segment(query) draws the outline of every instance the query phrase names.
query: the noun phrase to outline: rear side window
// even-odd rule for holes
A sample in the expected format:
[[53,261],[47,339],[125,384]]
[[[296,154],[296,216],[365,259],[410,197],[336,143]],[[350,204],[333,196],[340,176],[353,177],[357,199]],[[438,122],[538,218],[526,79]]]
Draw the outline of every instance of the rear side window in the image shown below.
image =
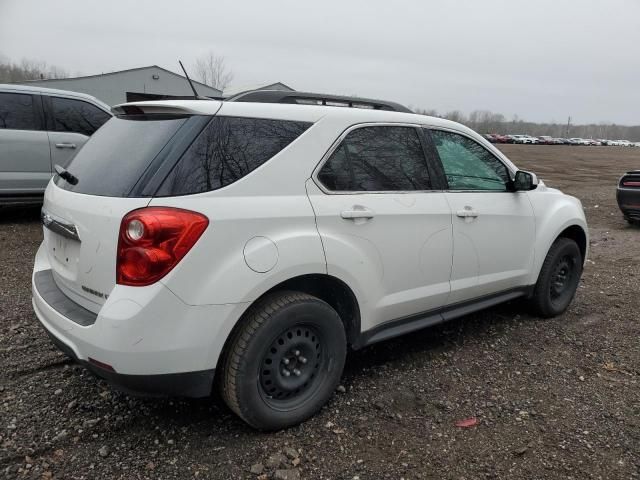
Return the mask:
[[267,119],[215,116],[192,144],[162,184],[156,195],[165,196],[192,194],[215,190],[228,185],[240,179],[269,160],[292,142],[311,126],[311,123]]
[[66,167],[68,171],[78,178],[78,182],[75,186],[56,176],[56,183],[59,187],[79,193],[104,196],[126,197],[161,150],[171,140],[188,118],[183,117],[179,118],[146,117],[142,116],[114,117],[95,133]]
[[90,136],[112,116],[97,107],[87,102],[80,100],[58,97],[51,97],[51,101],[54,120],[54,130],[61,132],[71,132],[78,133]]
[[415,128],[411,127],[374,126],[359,128],[350,132],[331,156],[319,172],[318,179],[327,189],[334,191],[416,191],[432,189],[426,161],[421,143]]
[[39,123],[37,119],[33,95],[28,94],[0,93],[0,129],[33,130],[39,130]]

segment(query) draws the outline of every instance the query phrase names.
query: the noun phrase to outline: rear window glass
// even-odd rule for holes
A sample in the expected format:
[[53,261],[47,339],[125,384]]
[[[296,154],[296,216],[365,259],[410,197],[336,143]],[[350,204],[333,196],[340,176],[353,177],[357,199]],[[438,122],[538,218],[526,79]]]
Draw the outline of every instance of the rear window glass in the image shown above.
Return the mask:
[[56,176],[56,183],[59,187],[79,193],[95,195],[123,197],[127,195],[157,155],[187,120],[187,118],[153,118],[142,116],[131,116],[129,117],[115,117],[106,122],[89,140],[82,148],[66,168],[71,173],[78,178],[78,183],[73,185]]
[[0,93],[0,129],[34,130],[38,130],[39,126],[36,118],[33,98],[30,94]]
[[199,193],[218,189],[235,182],[263,164],[286,147],[310,127],[312,123],[279,120],[221,116],[214,117],[192,144],[162,184],[157,194],[161,196],[181,195]]

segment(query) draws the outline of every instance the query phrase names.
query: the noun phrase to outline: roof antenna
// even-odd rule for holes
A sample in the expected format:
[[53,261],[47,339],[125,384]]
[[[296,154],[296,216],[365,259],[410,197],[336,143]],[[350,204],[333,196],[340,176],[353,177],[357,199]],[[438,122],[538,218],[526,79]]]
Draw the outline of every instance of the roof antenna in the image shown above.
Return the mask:
[[191,88],[194,94],[194,98],[198,100],[210,100],[206,97],[200,96],[197,92],[183,65],[181,61],[179,59],[179,63]]

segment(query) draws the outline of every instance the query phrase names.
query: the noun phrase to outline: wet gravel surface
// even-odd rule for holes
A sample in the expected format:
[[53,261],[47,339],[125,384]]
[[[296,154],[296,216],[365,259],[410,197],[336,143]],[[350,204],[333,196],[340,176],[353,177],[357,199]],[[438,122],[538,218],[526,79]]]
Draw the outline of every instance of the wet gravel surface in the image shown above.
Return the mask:
[[[51,344],[31,311],[30,279],[33,257],[42,236],[38,220],[39,208],[0,209],[0,477],[44,479],[174,479],[198,478],[299,479],[420,479],[533,478],[614,479],[640,478],[640,324],[639,266],[640,229],[626,226],[615,204],[615,181],[625,169],[640,168],[640,149],[605,147],[506,146],[502,148],[520,167],[535,171],[549,184],[579,197],[585,206],[591,230],[591,255],[576,299],[565,315],[548,321],[533,317],[517,302],[370,347],[350,355],[341,387],[321,413],[303,425],[273,434],[255,432],[232,415],[219,399],[187,400],[137,399],[117,392],[65,358]],[[478,424],[467,428],[456,427],[456,421],[474,418]]]

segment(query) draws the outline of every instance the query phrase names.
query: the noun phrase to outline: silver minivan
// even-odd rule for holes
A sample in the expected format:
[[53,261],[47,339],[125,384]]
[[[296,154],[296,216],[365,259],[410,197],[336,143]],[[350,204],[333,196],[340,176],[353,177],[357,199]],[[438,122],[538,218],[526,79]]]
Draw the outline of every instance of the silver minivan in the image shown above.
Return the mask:
[[33,202],[42,200],[42,196],[56,165],[65,167],[90,136],[111,117],[109,106],[89,95],[75,92],[9,84],[0,84],[0,204]]

